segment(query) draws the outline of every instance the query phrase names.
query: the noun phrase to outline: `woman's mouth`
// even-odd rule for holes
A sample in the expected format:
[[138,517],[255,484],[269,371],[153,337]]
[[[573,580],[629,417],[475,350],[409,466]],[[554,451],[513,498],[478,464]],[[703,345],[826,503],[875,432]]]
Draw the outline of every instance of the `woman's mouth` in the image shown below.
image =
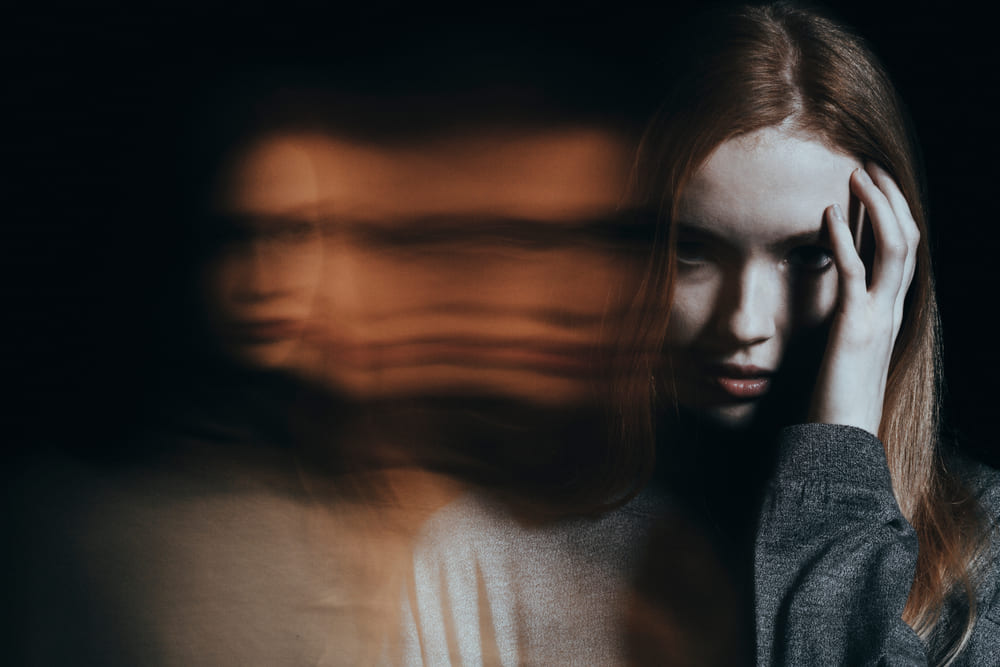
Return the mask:
[[710,379],[730,396],[740,400],[751,400],[759,398],[768,392],[773,372],[756,366],[744,366],[732,364],[720,364],[709,367],[708,371]]

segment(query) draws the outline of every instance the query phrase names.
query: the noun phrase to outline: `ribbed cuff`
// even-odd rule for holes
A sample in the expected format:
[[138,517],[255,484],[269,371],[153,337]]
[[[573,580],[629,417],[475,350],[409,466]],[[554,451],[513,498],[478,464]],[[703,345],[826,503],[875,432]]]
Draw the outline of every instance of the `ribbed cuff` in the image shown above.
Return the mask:
[[792,425],[781,430],[778,435],[779,452],[776,479],[784,481],[821,481],[834,484],[843,483],[871,488],[883,487],[891,489],[891,481],[883,444],[868,431],[852,426],[816,423]]

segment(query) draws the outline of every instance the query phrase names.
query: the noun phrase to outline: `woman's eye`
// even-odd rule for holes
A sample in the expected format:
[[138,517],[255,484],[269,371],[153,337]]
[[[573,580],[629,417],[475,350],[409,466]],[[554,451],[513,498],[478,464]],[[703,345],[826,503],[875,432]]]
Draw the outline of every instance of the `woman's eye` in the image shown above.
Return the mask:
[[263,234],[267,239],[287,243],[303,242],[311,239],[318,228],[308,221],[295,221],[286,221],[267,230]]
[[703,243],[691,242],[678,242],[676,245],[676,257],[680,263],[688,265],[700,265],[709,261],[710,257],[707,249]]
[[790,265],[795,268],[800,270],[818,272],[826,270],[833,265],[833,256],[830,250],[821,246],[802,246],[793,249],[788,255],[787,259]]

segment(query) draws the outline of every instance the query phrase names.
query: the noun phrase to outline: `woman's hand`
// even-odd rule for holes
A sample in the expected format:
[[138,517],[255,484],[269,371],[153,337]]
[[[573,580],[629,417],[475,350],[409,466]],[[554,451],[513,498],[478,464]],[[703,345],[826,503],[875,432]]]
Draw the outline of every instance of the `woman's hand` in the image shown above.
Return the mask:
[[838,272],[839,296],[831,327],[829,342],[818,376],[809,416],[811,422],[842,424],[858,427],[877,435],[880,424],[891,355],[902,321],[904,300],[913,277],[920,234],[905,198],[889,175],[877,166],[869,163],[865,169],[857,169],[850,177],[850,189],[869,213],[875,242],[875,250],[870,280],[866,280],[866,267],[859,254],[845,215],[838,205],[830,206],[824,214]]

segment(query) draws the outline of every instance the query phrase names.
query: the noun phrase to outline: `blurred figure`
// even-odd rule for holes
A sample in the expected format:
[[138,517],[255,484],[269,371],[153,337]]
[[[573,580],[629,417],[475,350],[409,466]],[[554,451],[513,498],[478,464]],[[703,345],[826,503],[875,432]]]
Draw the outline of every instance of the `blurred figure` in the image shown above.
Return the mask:
[[313,314],[315,297],[321,280],[323,252],[317,209],[319,189],[316,166],[308,144],[297,144],[292,138],[279,137],[259,139],[237,158],[228,173],[220,179],[218,199],[220,250],[209,268],[206,283],[211,320],[224,348],[236,359],[250,367],[279,368],[287,364]]
[[496,396],[552,405],[595,401],[607,377],[612,349],[637,280],[636,248],[626,244],[630,211],[621,207],[630,149],[625,139],[611,130],[591,127],[521,129],[497,127],[403,144],[357,142],[341,135],[285,132],[260,139],[234,161],[220,188],[218,203],[222,240],[207,275],[209,313],[225,351],[243,364],[294,371],[356,401],[424,395]]
[[114,459],[54,457],[11,490],[26,511],[13,532],[23,549],[9,571],[25,572],[11,597],[24,603],[15,650],[30,664],[372,664],[383,657],[400,624],[399,597],[413,568],[412,539],[428,517],[457,498],[487,493],[526,519],[542,521],[570,506],[591,507],[628,492],[633,471],[613,475],[600,462],[613,460],[605,395],[643,258],[645,231],[623,197],[634,137],[628,124],[569,106],[507,113],[518,97],[497,107],[493,93],[428,94],[420,98],[430,120],[410,126],[402,94],[350,95],[324,79],[310,85],[271,71],[243,90],[220,85],[205,106],[186,117],[174,182],[168,181],[178,245],[163,324],[163,394],[142,436],[125,443]]

